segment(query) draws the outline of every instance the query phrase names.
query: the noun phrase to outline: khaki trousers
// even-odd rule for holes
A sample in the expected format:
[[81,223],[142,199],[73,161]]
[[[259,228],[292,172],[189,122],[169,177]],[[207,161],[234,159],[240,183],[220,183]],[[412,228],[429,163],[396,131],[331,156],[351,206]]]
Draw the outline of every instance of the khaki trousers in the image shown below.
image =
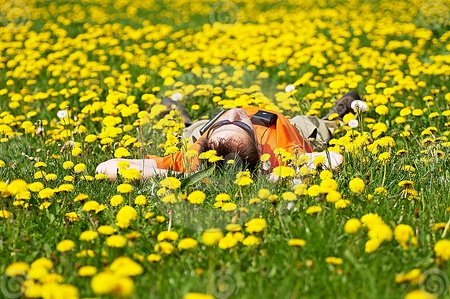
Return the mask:
[[[336,122],[334,121],[323,120],[313,116],[307,116],[299,115],[301,116],[296,116],[290,119],[290,123],[299,131],[302,136],[308,140],[312,147],[314,151],[323,151],[326,147],[329,140],[331,140],[334,129],[336,129]],[[184,129],[183,134],[183,138],[191,138],[194,143],[201,135],[199,131],[209,120],[201,120],[194,123],[190,126]]]

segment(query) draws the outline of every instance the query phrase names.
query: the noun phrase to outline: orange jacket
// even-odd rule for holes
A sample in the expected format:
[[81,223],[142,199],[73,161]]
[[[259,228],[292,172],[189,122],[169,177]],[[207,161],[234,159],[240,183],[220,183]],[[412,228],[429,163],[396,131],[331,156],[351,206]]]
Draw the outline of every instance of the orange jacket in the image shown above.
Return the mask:
[[[278,112],[269,111],[278,115],[276,123],[269,128],[261,125],[254,125],[258,142],[262,147],[262,154],[266,153],[270,154],[270,162],[273,168],[280,164],[274,152],[277,148],[283,148],[288,152],[294,153],[296,151],[300,153],[308,152],[312,152],[312,148],[307,141],[303,139],[298,130],[293,126],[292,126],[287,118]],[[164,157],[149,155],[145,158],[153,159],[155,160],[159,169],[170,169],[181,172],[185,170],[185,161],[187,161],[182,152],[178,152],[178,153]],[[247,107],[242,109],[246,111],[247,115],[251,118],[260,109],[257,107]],[[200,151],[199,141],[206,135],[206,133],[187,150],[193,150]],[[190,166],[192,170],[196,170],[199,164],[198,159],[193,159]]]

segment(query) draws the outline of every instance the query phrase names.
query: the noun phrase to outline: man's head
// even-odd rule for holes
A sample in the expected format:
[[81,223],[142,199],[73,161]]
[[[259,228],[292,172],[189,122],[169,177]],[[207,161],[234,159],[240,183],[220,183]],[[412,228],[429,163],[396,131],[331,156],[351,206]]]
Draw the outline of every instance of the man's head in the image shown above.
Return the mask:
[[206,134],[206,137],[202,144],[202,151],[213,149],[217,151],[217,155],[224,157],[225,160],[233,159],[238,163],[242,163],[251,170],[255,169],[259,161],[260,155],[260,151],[254,126],[244,110],[235,108],[230,110],[217,120],[217,122],[210,127]]

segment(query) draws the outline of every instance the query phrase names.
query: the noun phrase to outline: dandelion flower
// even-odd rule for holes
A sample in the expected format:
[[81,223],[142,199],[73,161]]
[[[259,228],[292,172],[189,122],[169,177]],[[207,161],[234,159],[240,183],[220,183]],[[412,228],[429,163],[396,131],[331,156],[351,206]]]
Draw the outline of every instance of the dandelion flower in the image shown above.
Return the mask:
[[97,238],[99,233],[94,231],[88,230],[81,233],[79,239],[83,241],[91,241]]
[[79,163],[75,165],[74,168],[73,168],[76,173],[80,173],[85,171],[86,169],[86,165],[83,163]]
[[297,198],[295,194],[295,193],[288,191],[286,192],[285,192],[280,196],[284,199],[283,200],[289,201],[293,201],[297,200]]
[[168,177],[164,179],[159,183],[160,185],[169,189],[176,189],[180,188],[181,184],[181,181],[176,178],[172,177]]
[[369,239],[365,244],[365,251],[366,253],[370,253],[376,251],[379,247],[381,244],[380,240],[376,239]]
[[127,243],[127,239],[123,236],[119,235],[112,235],[106,239],[106,245],[109,247],[120,248],[124,247]]
[[439,240],[435,245],[434,248],[436,255],[444,260],[449,260],[450,258],[450,240],[444,239],[443,240]]
[[198,245],[198,241],[192,238],[185,238],[181,240],[180,241],[177,246],[179,250],[186,250],[191,249],[197,246]]
[[14,262],[7,267],[5,271],[5,275],[10,277],[23,275],[26,274],[29,269],[30,268],[28,264],[24,262]]
[[109,268],[111,271],[120,276],[135,276],[139,275],[143,273],[143,267],[130,258],[125,256],[121,256],[121,257],[116,258],[111,264]]
[[158,254],[151,254],[147,256],[147,261],[152,262],[159,262],[161,260],[161,256]]
[[236,210],[237,206],[235,203],[224,203],[221,207],[222,210],[226,212],[232,211]]
[[177,232],[173,231],[163,231],[159,233],[157,237],[157,240],[160,241],[160,242],[165,240],[174,241],[178,239],[179,235]]
[[314,214],[322,211],[322,207],[320,206],[313,206],[309,207],[306,211],[307,214]]
[[217,228],[212,228],[204,231],[201,236],[203,244],[207,245],[208,246],[212,246],[216,244],[223,236],[223,234],[221,230]]
[[267,228],[267,224],[265,219],[263,218],[254,218],[245,223],[246,229],[247,232],[251,233],[260,232]]
[[341,258],[330,256],[332,257],[329,257],[325,258],[325,262],[329,264],[337,265],[341,265],[343,263],[343,259]]
[[210,295],[199,293],[189,292],[191,293],[187,293],[183,298],[184,299],[214,299],[214,297]]
[[97,231],[101,234],[106,235],[112,235],[116,230],[115,228],[109,225],[103,225],[99,227],[98,227]]
[[245,246],[250,246],[259,245],[260,243],[259,239],[255,236],[253,235],[249,235],[251,236],[247,236],[242,242]]
[[64,240],[60,242],[57,245],[56,249],[60,252],[66,252],[71,250],[75,247],[75,243],[71,240]]
[[354,234],[358,232],[361,227],[361,223],[359,219],[355,218],[350,218],[352,219],[347,220],[344,226],[344,231],[349,234]]
[[352,192],[358,194],[362,192],[365,188],[365,184],[363,180],[359,178],[355,178],[351,180],[349,184],[349,187]]
[[218,247],[222,249],[228,249],[232,248],[237,245],[238,241],[238,240],[232,237],[234,236],[230,233],[228,233],[225,237],[221,238],[218,243]]
[[164,241],[155,245],[154,250],[157,252],[165,254],[171,254],[174,250],[175,249],[174,245],[168,242]]
[[288,241],[288,245],[290,246],[297,247],[302,247],[306,245],[306,241],[302,239],[293,238],[295,239],[291,239]]
[[206,197],[205,193],[201,191],[197,190],[192,192],[188,195],[187,200],[192,204],[199,204],[203,203]]
[[282,166],[278,166],[273,169],[273,174],[279,177],[283,178],[294,177],[295,175],[295,171],[292,167]]
[[117,192],[122,193],[131,193],[133,190],[133,186],[129,184],[125,183],[118,185],[117,188]]
[[220,193],[215,197],[215,201],[218,202],[228,201],[231,200],[231,196],[229,194],[225,193]]
[[97,272],[97,268],[93,266],[83,266],[78,269],[78,276],[83,277],[89,277],[95,275]]

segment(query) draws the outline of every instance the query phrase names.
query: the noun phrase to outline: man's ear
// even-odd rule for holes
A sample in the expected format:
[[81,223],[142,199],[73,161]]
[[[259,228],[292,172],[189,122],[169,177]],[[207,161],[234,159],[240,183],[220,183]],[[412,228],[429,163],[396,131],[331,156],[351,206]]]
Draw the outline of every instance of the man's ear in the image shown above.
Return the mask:
[[262,145],[258,143],[258,148],[259,156],[263,155],[262,154],[262,149],[263,149]]

